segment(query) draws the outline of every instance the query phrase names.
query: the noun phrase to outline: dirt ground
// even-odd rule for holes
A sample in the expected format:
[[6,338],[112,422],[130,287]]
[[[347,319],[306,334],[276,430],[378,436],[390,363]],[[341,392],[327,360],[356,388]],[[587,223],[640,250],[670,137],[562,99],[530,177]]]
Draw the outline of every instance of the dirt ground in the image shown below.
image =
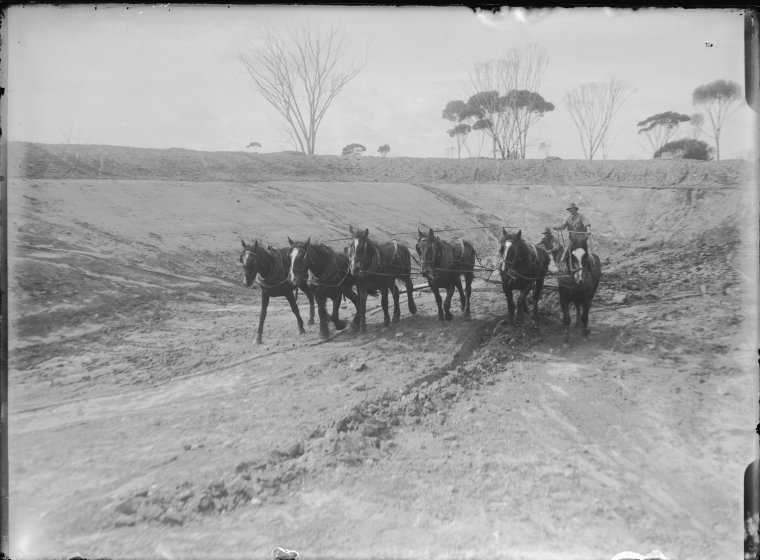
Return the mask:
[[[446,162],[446,178],[427,160],[312,158],[312,171],[303,156],[270,157],[267,177],[220,178],[212,164],[224,155],[182,151],[183,165],[207,171],[185,177],[172,149],[136,166],[135,179],[124,176],[133,151],[82,147],[75,157],[54,159],[63,147],[26,146],[29,154],[9,184],[11,544],[12,558],[67,557],[76,552],[94,558],[269,558],[275,546],[298,550],[302,558],[399,558],[608,559],[618,552],[660,550],[671,559],[740,558],[743,544],[742,475],[756,455],[757,392],[756,197],[744,163],[515,161],[525,182],[471,180],[473,162]],[[314,324],[301,337],[285,301],[270,303],[262,345],[254,344],[260,293],[241,284],[240,239],[286,246],[288,237],[345,246],[349,225],[369,228],[371,237],[412,243],[418,226],[470,239],[481,257],[468,322],[455,304],[452,322],[438,322],[433,296],[424,289],[414,292],[419,311],[412,317],[403,302],[401,323],[385,329],[374,299],[366,336],[344,330],[323,343]],[[592,249],[602,257],[604,277],[592,309],[590,338],[575,332],[565,346],[556,292],[546,289],[538,326],[506,324],[506,299],[487,269],[493,266],[500,227],[519,228],[533,242],[545,226],[560,224],[568,202],[576,202],[592,224]],[[341,316],[353,318],[353,306],[343,303]],[[350,181],[344,169],[364,165]]]

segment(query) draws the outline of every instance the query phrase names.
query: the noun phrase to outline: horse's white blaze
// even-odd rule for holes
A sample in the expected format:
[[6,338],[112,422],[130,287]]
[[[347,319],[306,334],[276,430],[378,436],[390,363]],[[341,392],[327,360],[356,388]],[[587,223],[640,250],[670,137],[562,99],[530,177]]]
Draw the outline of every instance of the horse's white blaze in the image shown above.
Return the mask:
[[506,241],[504,245],[503,253],[501,259],[500,270],[502,271],[506,271],[506,262],[507,254],[509,249],[512,245],[512,241]]
[[582,248],[577,248],[572,251],[573,256],[577,259],[578,265],[578,269],[574,270],[574,274],[575,279],[578,283],[582,281],[582,277],[583,269],[581,265],[582,261],[582,258],[585,254],[585,250]]
[[350,263],[350,270],[353,272],[355,269],[356,256],[358,251],[359,241],[359,239],[354,239],[353,246],[353,250],[351,254]]
[[251,259],[253,258],[252,252],[247,250],[246,250],[244,254],[243,261],[244,268],[243,275],[243,280],[245,285],[249,285],[249,277],[247,268]]
[[291,282],[295,281],[295,274],[293,269],[295,261],[298,257],[299,253],[299,249],[296,248],[291,251],[290,258],[290,268],[288,277]]

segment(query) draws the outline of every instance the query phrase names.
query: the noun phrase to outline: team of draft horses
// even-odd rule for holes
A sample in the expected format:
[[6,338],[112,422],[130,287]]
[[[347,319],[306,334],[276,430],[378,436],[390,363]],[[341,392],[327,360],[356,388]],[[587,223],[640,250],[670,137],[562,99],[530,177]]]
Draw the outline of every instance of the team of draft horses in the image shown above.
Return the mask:
[[[261,288],[261,307],[256,342],[260,344],[270,297],[286,297],[302,334],[306,331],[295,300],[298,288],[308,297],[310,308],[309,324],[314,324],[314,300],[317,304],[322,339],[329,337],[329,321],[340,331],[346,327],[346,322],[338,318],[342,298],[350,300],[357,310],[352,327],[366,333],[366,303],[368,295],[380,295],[385,327],[400,320],[398,279],[405,284],[409,313],[416,313],[411,276],[411,252],[407,246],[395,240],[380,242],[370,239],[369,230],[349,228],[352,242],[341,253],[322,243],[289,240],[289,247],[278,248],[242,241],[243,251],[239,260],[243,264],[245,286],[250,288],[255,281]],[[570,232],[567,248],[559,244],[551,248],[527,243],[520,231],[510,233],[502,227],[499,251],[499,270],[503,290],[506,296],[510,321],[520,320],[528,311],[528,295],[532,292],[533,321],[538,321],[538,305],[551,258],[557,267],[558,290],[567,340],[570,322],[569,305],[574,304],[576,311],[576,324],[587,336],[589,309],[602,274],[599,257],[588,250],[588,232]],[[469,319],[471,288],[477,255],[471,243],[461,238],[444,241],[430,229],[426,234],[418,229],[416,248],[421,275],[426,278],[437,303],[439,321],[452,320],[451,303],[455,288],[459,294],[464,320]],[[393,295],[394,307],[392,320],[388,308],[388,292]],[[327,299],[332,300],[332,314],[327,314]],[[516,306],[512,291],[520,291]],[[446,289],[445,301],[440,294],[440,289]]]

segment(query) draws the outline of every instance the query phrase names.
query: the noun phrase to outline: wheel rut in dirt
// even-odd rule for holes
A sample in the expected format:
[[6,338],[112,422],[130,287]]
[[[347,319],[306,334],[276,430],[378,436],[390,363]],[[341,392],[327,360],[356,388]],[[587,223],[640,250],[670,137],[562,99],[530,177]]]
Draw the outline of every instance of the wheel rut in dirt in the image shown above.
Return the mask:
[[398,390],[387,391],[354,405],[346,414],[323,422],[307,435],[287,443],[283,442],[265,458],[241,461],[233,469],[220,473],[217,480],[208,485],[186,480],[162,491],[145,488],[111,506],[115,515],[107,517],[106,526],[131,526],[140,522],[167,525],[181,525],[194,519],[252,505],[256,506],[279,500],[298,489],[311,473],[321,473],[332,465],[339,464],[355,466],[380,460],[383,455],[393,452],[393,438],[400,428],[421,423],[425,417],[435,416],[443,423],[452,404],[483,383],[480,368],[467,364],[490,340],[498,319],[474,319],[457,325],[457,332],[461,339],[450,360],[417,376]]

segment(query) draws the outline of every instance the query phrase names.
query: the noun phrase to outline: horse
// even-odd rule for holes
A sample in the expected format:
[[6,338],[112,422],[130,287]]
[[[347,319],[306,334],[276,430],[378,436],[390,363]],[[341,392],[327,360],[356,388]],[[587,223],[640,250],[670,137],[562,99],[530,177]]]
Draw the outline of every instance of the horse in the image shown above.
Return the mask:
[[[359,322],[359,298],[353,289],[354,277],[350,274],[348,258],[344,254],[336,252],[325,244],[312,244],[310,238],[303,242],[296,242],[288,237],[290,248],[289,258],[290,264],[288,279],[293,286],[298,285],[306,279],[308,273],[312,274],[309,280],[316,299],[320,322],[320,334],[323,339],[329,338],[329,322],[332,322],[337,330],[345,330],[346,323],[339,318],[339,308],[342,298],[348,298],[354,305],[357,311],[353,321],[354,328],[358,328]],[[328,315],[326,308],[326,302],[328,298],[332,300],[333,304],[332,314]]]
[[[240,261],[243,265],[244,273],[244,286],[250,288],[255,281],[261,286],[261,306],[257,334],[256,343],[261,345],[263,329],[270,297],[285,297],[290,305],[291,309],[297,320],[300,334],[305,334],[303,323],[297,304],[293,286],[288,282],[289,254],[288,248],[275,249],[269,246],[265,249],[256,241],[251,246],[241,239],[243,250],[240,256]],[[298,286],[306,295],[309,301],[310,310],[309,325],[314,324],[314,297],[310,288],[306,282],[301,282]]]
[[599,257],[589,251],[587,242],[588,234],[569,236],[569,243],[566,250],[560,248],[556,263],[559,271],[558,286],[560,301],[565,329],[565,343],[569,342],[569,328],[571,321],[569,313],[569,305],[574,303],[576,311],[576,326],[581,329],[584,336],[589,336],[588,319],[589,311],[602,275],[601,263]]
[[522,237],[520,229],[516,234],[506,232],[506,228],[502,228],[502,235],[500,239],[500,259],[499,270],[502,282],[502,289],[506,296],[510,321],[513,325],[515,321],[515,303],[513,299],[513,290],[520,290],[520,295],[517,302],[517,320],[521,323],[524,312],[528,312],[527,297],[533,291],[533,315],[534,323],[538,323],[538,304],[550,261],[549,253],[541,245],[529,245]]
[[417,310],[413,297],[413,287],[411,279],[411,255],[409,249],[404,245],[395,241],[376,243],[369,239],[369,229],[355,231],[350,225],[349,230],[352,236],[352,244],[345,248],[345,253],[349,260],[349,267],[357,288],[360,302],[359,311],[361,332],[366,334],[366,302],[368,294],[375,296],[379,290],[381,294],[381,302],[384,315],[384,326],[389,327],[391,323],[388,308],[388,290],[392,293],[394,301],[393,323],[400,322],[399,290],[396,284],[397,279],[402,280],[406,287],[408,307],[411,314],[415,314]]
[[[428,280],[428,284],[434,294],[438,308],[438,317],[440,321],[453,319],[450,311],[451,301],[455,287],[459,291],[461,306],[466,321],[470,318],[470,309],[471,286],[474,275],[474,268],[476,253],[471,243],[460,238],[456,238],[449,243],[436,238],[432,227],[426,235],[418,229],[418,240],[416,246],[416,250],[421,259],[420,266],[422,275]],[[442,286],[448,291],[443,306],[439,291]],[[463,292],[461,281],[462,274],[465,279],[465,291]]]

